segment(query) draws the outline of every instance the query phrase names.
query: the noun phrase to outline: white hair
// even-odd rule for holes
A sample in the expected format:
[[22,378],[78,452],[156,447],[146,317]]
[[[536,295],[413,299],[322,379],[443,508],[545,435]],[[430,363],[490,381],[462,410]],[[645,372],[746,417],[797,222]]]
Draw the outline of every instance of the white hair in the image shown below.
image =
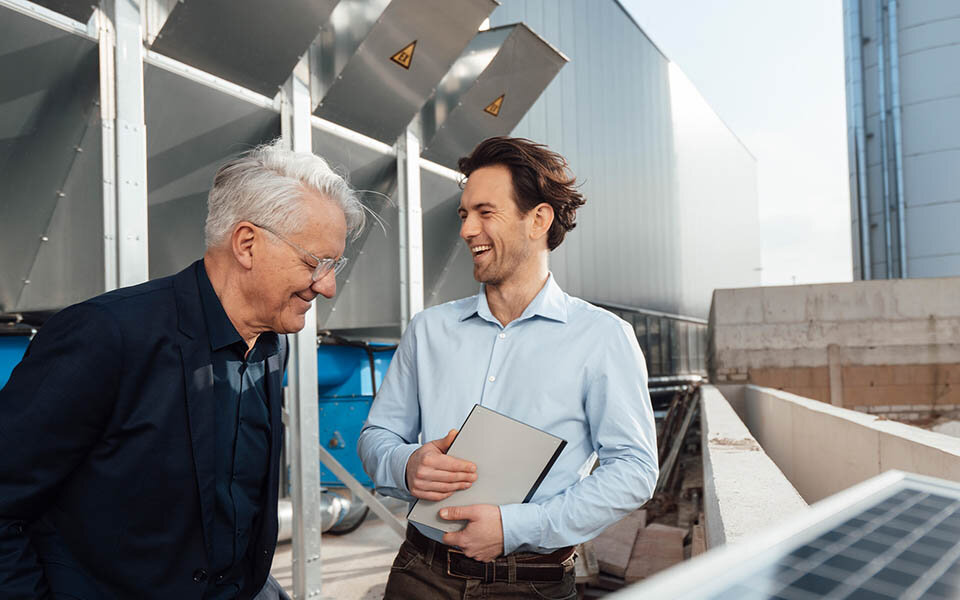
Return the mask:
[[295,152],[284,147],[281,140],[277,139],[271,143],[259,146],[220,167],[215,176],[213,186],[208,196],[208,211],[205,227],[205,243],[208,248],[217,246],[227,241],[237,223],[247,221],[287,234],[298,232],[305,219],[304,191],[312,191],[335,202],[342,209],[346,220],[348,236],[355,240],[365,224],[366,210],[344,177],[335,172],[325,160],[309,152]]

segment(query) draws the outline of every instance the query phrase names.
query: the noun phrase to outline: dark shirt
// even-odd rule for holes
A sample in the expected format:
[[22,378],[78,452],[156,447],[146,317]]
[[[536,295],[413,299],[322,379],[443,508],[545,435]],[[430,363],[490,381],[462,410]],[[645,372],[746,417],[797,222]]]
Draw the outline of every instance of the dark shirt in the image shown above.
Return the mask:
[[204,599],[218,599],[235,598],[253,571],[253,561],[248,553],[266,495],[264,487],[269,467],[270,427],[266,386],[266,358],[280,351],[278,335],[271,332],[260,334],[253,348],[247,352],[247,346],[226,314],[208,278],[205,267],[197,270],[200,294],[211,348],[216,408],[215,434],[216,462],[215,506],[210,564],[212,574]]

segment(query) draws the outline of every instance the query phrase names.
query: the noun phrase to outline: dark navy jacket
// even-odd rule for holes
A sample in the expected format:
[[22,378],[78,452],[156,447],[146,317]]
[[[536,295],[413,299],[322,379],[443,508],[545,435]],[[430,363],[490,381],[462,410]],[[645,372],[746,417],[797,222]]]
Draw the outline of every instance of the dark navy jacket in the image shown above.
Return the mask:
[[[105,294],[59,312],[43,326],[0,394],[0,598],[39,598],[48,595],[86,600],[133,598],[200,599],[207,588],[215,494],[214,401],[210,348],[197,285],[197,262],[178,274]],[[283,363],[287,348],[281,336],[281,352],[267,359],[267,387],[271,432],[269,474],[265,481],[263,516],[250,544],[256,568],[240,598],[253,597],[266,581],[276,544],[278,472],[282,441],[281,408]]]

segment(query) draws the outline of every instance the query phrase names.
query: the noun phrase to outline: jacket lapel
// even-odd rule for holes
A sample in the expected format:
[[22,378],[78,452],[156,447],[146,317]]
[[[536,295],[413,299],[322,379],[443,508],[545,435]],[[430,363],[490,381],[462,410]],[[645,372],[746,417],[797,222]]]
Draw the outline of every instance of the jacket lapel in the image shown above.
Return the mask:
[[215,403],[213,369],[209,343],[200,300],[196,269],[203,268],[202,261],[198,261],[174,277],[174,286],[177,300],[178,320],[178,339],[185,384],[187,412],[200,504],[203,535],[208,556],[212,556],[212,532],[215,496]]

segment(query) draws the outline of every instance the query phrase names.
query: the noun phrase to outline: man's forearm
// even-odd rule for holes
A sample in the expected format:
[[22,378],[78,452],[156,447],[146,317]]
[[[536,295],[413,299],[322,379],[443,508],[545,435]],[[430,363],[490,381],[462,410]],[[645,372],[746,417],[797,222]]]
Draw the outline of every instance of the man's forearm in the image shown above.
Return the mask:
[[11,600],[45,598],[49,596],[50,592],[42,566],[26,532],[26,525],[23,521],[10,519],[0,519],[0,597]]
[[384,495],[410,501],[415,499],[409,492],[405,478],[406,465],[411,455],[419,448],[420,444],[409,444],[400,436],[386,429],[372,426],[363,430],[358,441],[358,450],[365,472],[373,480],[376,491]]
[[604,460],[594,472],[562,493],[539,504],[518,504],[501,506],[504,540],[504,553],[510,553],[519,550],[544,550],[574,545],[592,539],[605,528],[640,506],[650,498],[657,479],[657,468],[634,456],[621,456]]

